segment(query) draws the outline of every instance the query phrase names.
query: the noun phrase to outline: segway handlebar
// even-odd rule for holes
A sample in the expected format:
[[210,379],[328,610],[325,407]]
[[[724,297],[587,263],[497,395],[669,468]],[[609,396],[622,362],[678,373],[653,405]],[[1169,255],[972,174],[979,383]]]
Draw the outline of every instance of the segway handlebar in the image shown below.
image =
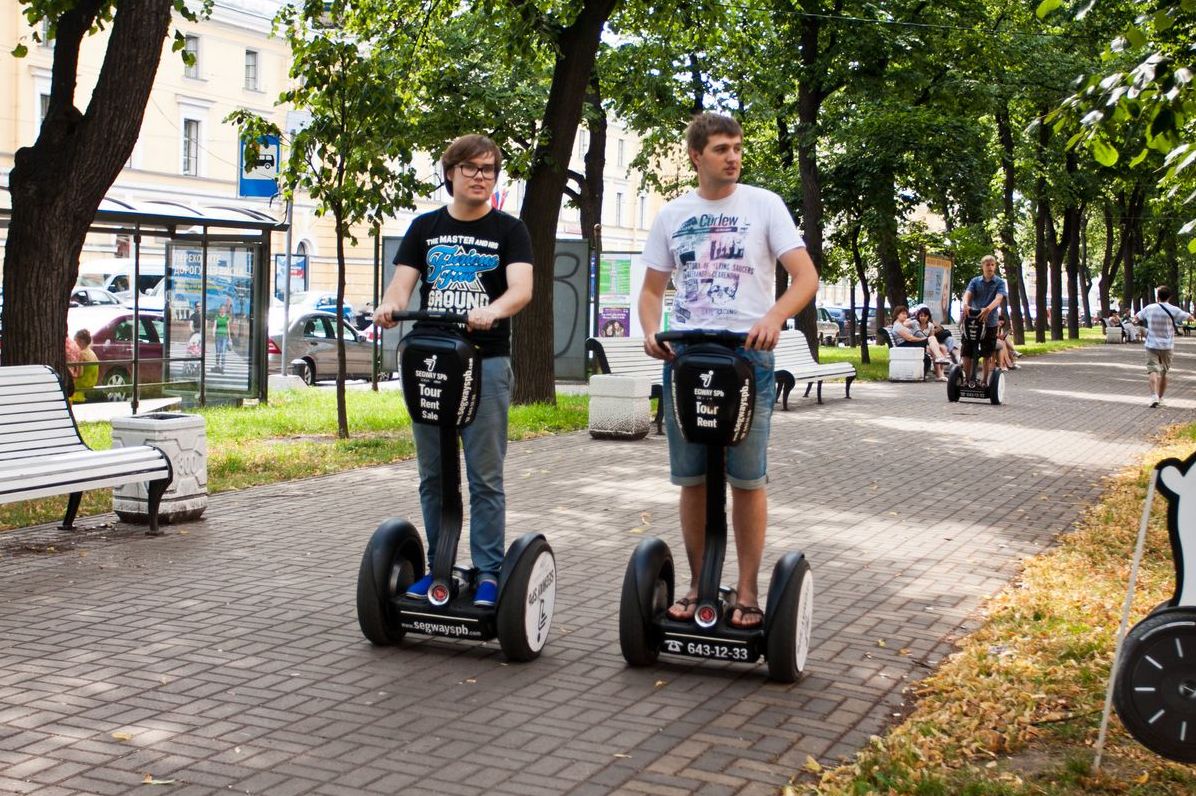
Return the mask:
[[688,344],[709,343],[721,344],[730,347],[742,346],[747,341],[747,333],[722,330],[712,330],[694,329],[659,332],[655,335],[655,339],[658,344],[669,342],[676,342]]
[[468,314],[439,310],[407,310],[391,312],[391,319],[396,323],[404,321],[417,321],[450,324],[466,324],[468,320]]

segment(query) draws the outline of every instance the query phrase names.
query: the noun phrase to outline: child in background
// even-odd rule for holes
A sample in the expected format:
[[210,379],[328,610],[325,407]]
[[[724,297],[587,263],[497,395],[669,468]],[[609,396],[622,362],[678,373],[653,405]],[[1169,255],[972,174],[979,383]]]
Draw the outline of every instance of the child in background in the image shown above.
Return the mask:
[[85,329],[81,329],[76,332],[74,339],[77,349],[74,360],[79,363],[75,370],[74,391],[69,399],[73,403],[80,403],[86,401],[86,392],[95,387],[98,381],[98,357],[91,347],[92,339],[90,332]]

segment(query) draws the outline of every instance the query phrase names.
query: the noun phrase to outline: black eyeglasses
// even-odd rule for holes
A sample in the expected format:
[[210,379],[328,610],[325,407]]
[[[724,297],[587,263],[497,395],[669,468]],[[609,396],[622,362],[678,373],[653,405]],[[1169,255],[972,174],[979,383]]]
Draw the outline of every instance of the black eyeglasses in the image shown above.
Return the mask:
[[490,164],[482,165],[478,165],[470,163],[461,163],[456,165],[463,176],[470,178],[480,175],[487,179],[492,179],[496,177],[498,169],[495,165]]

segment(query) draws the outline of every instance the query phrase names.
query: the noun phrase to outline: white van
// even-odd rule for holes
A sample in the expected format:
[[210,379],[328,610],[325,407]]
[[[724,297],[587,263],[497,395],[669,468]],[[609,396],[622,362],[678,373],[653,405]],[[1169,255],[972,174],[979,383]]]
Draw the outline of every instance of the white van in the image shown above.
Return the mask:
[[[133,258],[106,258],[81,262],[76,284],[80,286],[92,286],[106,289],[123,299],[132,297],[131,285],[134,268]],[[140,292],[145,293],[151,291],[165,276],[165,260],[145,257],[140,260],[140,268],[138,274],[138,287]]]

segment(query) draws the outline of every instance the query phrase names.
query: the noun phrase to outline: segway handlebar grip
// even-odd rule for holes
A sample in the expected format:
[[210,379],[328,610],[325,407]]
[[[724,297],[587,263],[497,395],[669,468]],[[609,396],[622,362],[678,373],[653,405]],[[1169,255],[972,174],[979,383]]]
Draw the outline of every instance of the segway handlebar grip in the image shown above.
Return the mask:
[[391,312],[391,318],[393,322],[410,321],[436,322],[448,324],[466,324],[468,320],[468,314],[439,310],[407,310]]
[[694,330],[676,330],[656,333],[655,338],[658,343],[675,342],[688,344],[709,343],[715,343],[730,347],[742,346],[747,341],[747,334],[742,332],[733,332],[725,330],[710,330],[696,329]]

